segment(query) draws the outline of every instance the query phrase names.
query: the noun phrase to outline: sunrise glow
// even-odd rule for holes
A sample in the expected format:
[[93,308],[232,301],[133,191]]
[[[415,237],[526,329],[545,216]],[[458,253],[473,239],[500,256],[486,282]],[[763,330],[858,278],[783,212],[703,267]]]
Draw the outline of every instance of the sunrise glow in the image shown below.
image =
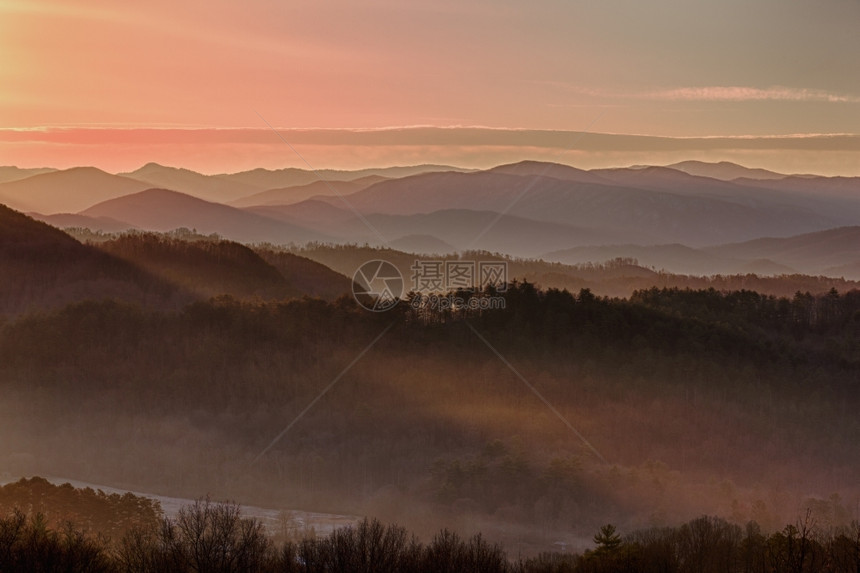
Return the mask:
[[[666,0],[646,6],[633,2],[599,6],[542,2],[526,6],[483,1],[422,4],[379,1],[358,5],[342,0],[306,4],[257,0],[240,4],[220,0],[204,4],[153,2],[129,6],[98,0],[48,1],[0,1],[0,163],[24,166],[92,164],[113,171],[134,168],[151,160],[215,173],[257,166],[301,165],[301,160],[275,136],[266,138],[267,124],[282,130],[396,128],[412,126],[479,127],[684,138],[860,133],[860,41],[853,27],[860,19],[860,4],[836,0],[815,6],[797,2],[676,3]],[[858,174],[857,145],[824,150],[817,147],[786,153],[762,140],[755,150],[726,146],[716,150],[694,145],[669,153],[658,146],[618,144],[615,149],[594,149],[586,138],[562,150],[522,141],[513,146],[469,143],[467,134],[450,132],[444,141],[425,142],[418,138],[392,145],[343,143],[340,135],[298,147],[317,165],[329,167],[450,161],[477,167],[528,156],[590,167],[685,159],[738,160],[772,168],[839,174]],[[227,129],[259,130],[252,142],[242,138],[200,138],[182,131]],[[60,128],[74,128],[65,138],[31,136]],[[38,130],[21,138],[18,130]]]

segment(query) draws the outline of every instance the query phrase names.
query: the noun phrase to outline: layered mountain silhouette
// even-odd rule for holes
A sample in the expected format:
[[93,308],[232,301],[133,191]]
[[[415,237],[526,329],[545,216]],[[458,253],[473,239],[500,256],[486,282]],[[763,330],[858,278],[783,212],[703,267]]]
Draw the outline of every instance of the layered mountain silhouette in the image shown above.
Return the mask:
[[219,202],[229,202],[260,190],[256,186],[231,180],[222,176],[211,176],[203,175],[187,169],[163,166],[156,163],[149,163],[134,171],[120,175],[143,182],[150,188],[163,188],[177,191],[203,199]]
[[[257,169],[233,174],[208,175],[152,163],[126,174],[112,175],[93,168],[23,170],[11,167],[0,170],[0,201],[59,227],[82,227],[109,233],[132,229],[165,232],[182,227],[244,243],[301,244],[310,241],[394,246],[416,252],[444,252],[475,249],[576,263],[631,257],[645,267],[697,274],[811,272],[852,273],[856,262],[850,247],[836,248],[816,259],[744,244],[763,238],[783,239],[860,225],[860,178],[780,174],[730,163],[681,162],[668,167],[640,166],[628,168],[584,170],[555,163],[525,161],[477,171],[430,165],[349,171],[288,169],[276,170]],[[833,244],[851,240],[851,235],[837,234]]]
[[36,175],[56,171],[56,169],[50,168],[20,168],[13,166],[0,166],[0,183],[3,183],[27,178]]
[[546,253],[543,258],[568,264],[580,264],[592,261],[602,261],[618,258],[633,258],[641,265],[674,273],[701,275],[752,273],[766,275],[776,275],[796,273],[842,277],[851,280],[860,280],[860,227],[846,227],[782,238],[763,238],[745,242],[696,249],[679,244],[647,246],[639,245],[619,245],[579,247]]
[[0,202],[16,210],[27,212],[36,212],[47,215],[61,213],[76,213],[103,201],[120,197],[149,188],[151,184],[108,173],[92,167],[76,167],[76,168],[37,174],[26,178],[0,184]]
[[[655,190],[659,184],[633,170],[623,174],[625,181],[601,183],[566,180],[538,175],[515,175],[492,170],[467,174],[455,173],[425,174],[378,183],[346,198],[353,207],[363,213],[399,214],[429,213],[445,209],[462,209],[492,211],[542,221],[598,229],[612,233],[624,233],[637,243],[680,242],[694,247],[766,236],[783,236],[835,227],[846,222],[802,207],[763,199],[745,204],[708,193],[703,194]],[[688,180],[688,190],[695,191],[696,178],[674,170],[671,176]],[[317,197],[334,205],[344,200],[338,197]],[[716,188],[728,184],[707,178],[708,183]],[[637,186],[633,187],[628,179],[636,177]]]
[[413,234],[409,234],[388,242],[388,246],[397,250],[409,253],[422,253],[434,255],[441,254],[453,253],[458,250],[452,245],[441,240],[431,235]]
[[675,243],[671,244],[647,246],[630,244],[576,247],[543,254],[543,259],[575,265],[598,261],[605,261],[620,258],[632,258],[644,267],[684,274],[699,275],[729,274],[739,272],[746,261],[727,258]]
[[756,180],[776,180],[785,178],[786,175],[764,169],[756,168],[750,168],[727,161],[713,163],[691,160],[668,165],[667,167],[693,175],[729,181],[741,178],[746,178]]
[[809,274],[831,274],[856,280],[860,278],[856,271],[860,262],[860,225],[833,229],[785,238],[763,238],[745,242],[707,248],[702,251],[711,255],[751,260],[765,259],[786,265]]
[[307,226],[326,233],[327,230],[339,228],[340,224],[357,217],[356,212],[349,210],[349,204],[345,202],[342,209],[326,201],[315,199],[309,199],[295,204],[247,207],[242,210],[274,219]]
[[571,166],[547,162],[526,160],[516,163],[502,165],[486,170],[491,173],[533,177],[546,177],[568,181],[583,183],[605,184],[610,182],[594,172],[579,169]]
[[472,170],[450,166],[425,164],[424,165],[380,168],[370,168],[351,171],[324,169],[314,171],[294,168],[288,168],[277,170],[270,170],[261,168],[230,174],[223,174],[218,177],[247,185],[257,187],[260,191],[312,184],[319,181],[351,181],[371,176],[379,176],[385,178],[400,178],[422,173],[455,171],[460,172],[467,172]]
[[225,205],[211,202],[173,191],[161,189],[149,189],[144,191],[104,202],[85,210],[81,214],[90,217],[105,217],[126,222],[140,229],[159,231],[168,231],[183,227],[193,229],[202,234],[217,234],[229,239],[246,242],[267,242],[280,243],[303,242],[328,239],[324,235],[301,227],[248,212]]
[[[275,214],[276,209],[289,219],[315,228],[344,242],[354,242],[393,246],[406,237],[420,236],[434,244],[435,251],[447,244],[451,250],[481,250],[496,251],[524,257],[536,256],[559,246],[574,244],[600,244],[622,240],[629,236],[622,231],[610,232],[536,220],[493,212],[467,209],[452,209],[408,215],[369,214],[360,218],[344,210],[333,212],[327,221],[313,220],[317,213],[318,201],[311,205],[305,203],[279,208],[255,208],[254,212]],[[304,216],[297,213],[300,209]]]
[[250,195],[231,202],[230,204],[237,207],[264,206],[273,206],[291,204],[306,200],[319,195],[350,195],[388,178],[376,175],[371,175],[350,181],[316,181],[307,184],[268,190]]

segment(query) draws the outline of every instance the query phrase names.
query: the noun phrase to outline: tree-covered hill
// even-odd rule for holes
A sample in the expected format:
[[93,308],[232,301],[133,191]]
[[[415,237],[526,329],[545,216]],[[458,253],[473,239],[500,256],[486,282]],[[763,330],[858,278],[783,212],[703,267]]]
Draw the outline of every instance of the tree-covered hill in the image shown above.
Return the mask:
[[62,231],[0,205],[0,315],[16,315],[24,312],[60,307],[71,302],[92,299],[114,298],[137,303],[164,307],[178,301],[187,300],[177,287],[151,276],[143,270],[87,245],[83,245]]
[[57,309],[74,302],[109,300],[121,301],[161,310],[177,309],[193,301],[226,294],[242,299],[286,300],[306,296],[334,299],[350,291],[349,280],[320,264],[296,255],[260,248],[256,251],[238,243],[194,235],[178,233],[161,234],[133,232],[98,238],[103,239],[86,245],[62,231],[0,205],[0,316],[16,316],[30,312]]
[[[781,299],[757,294],[669,289],[642,291],[629,300],[598,298],[589,292],[540,291],[528,283],[516,283],[504,295],[504,310],[430,313],[402,304],[389,313],[367,313],[349,299],[262,303],[223,297],[165,313],[117,303],[90,302],[9,322],[0,329],[0,374],[4,397],[0,462],[16,472],[73,474],[77,478],[193,497],[203,491],[260,505],[382,515],[424,531],[451,522],[469,531],[478,527],[502,542],[542,547],[563,536],[581,537],[601,522],[612,521],[627,527],[678,522],[706,512],[776,528],[811,498],[844,509],[857,502],[855,445],[860,435],[856,412],[859,405],[858,292]],[[553,409],[582,436],[572,432]]]
[[88,534],[95,535],[99,534],[117,541],[134,528],[154,528],[162,516],[162,510],[156,501],[129,493],[121,494],[108,494],[88,488],[78,489],[67,483],[55,485],[40,477],[25,478],[0,486],[0,516],[6,516],[17,511],[30,518],[38,518],[44,526],[60,530],[69,521]]

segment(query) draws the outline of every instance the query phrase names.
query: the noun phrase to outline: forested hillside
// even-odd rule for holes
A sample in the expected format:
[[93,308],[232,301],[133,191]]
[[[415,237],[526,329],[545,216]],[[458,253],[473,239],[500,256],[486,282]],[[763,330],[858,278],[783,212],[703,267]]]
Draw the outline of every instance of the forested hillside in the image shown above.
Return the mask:
[[0,205],[0,311],[0,315],[15,315],[27,311],[60,307],[71,302],[89,299],[115,298],[148,305],[164,306],[183,298],[176,287],[157,279],[142,270],[77,241],[58,229]]
[[378,248],[365,245],[338,245],[311,243],[301,247],[288,249],[293,253],[318,262],[349,277],[366,261],[380,259],[388,261],[396,266],[406,281],[407,289],[411,283],[415,261],[454,260],[479,261],[507,261],[508,279],[526,280],[544,289],[552,288],[574,292],[587,289],[600,296],[629,298],[633,292],[654,287],[704,289],[713,288],[722,291],[753,290],[765,294],[790,297],[799,291],[822,295],[833,288],[843,291],[860,288],[860,282],[841,278],[795,274],[775,276],[760,276],[752,273],[727,275],[711,272],[696,276],[674,274],[646,267],[633,257],[616,257],[606,260],[577,264],[565,264],[537,259],[525,259],[481,251],[467,251],[456,254],[440,255],[416,255],[390,248]]
[[[94,537],[98,535],[117,541],[135,528],[155,528],[163,514],[158,503],[147,498],[130,494],[109,494],[89,488],[79,489],[67,483],[55,485],[40,477],[33,477],[0,486],[0,516],[4,517],[18,512],[45,528],[60,530],[70,523],[83,532]],[[0,543],[7,551],[10,531],[6,529]]]
[[226,294],[242,299],[281,300],[306,296],[334,299],[350,291],[349,279],[320,264],[297,255],[261,248],[256,252],[246,246],[215,237],[179,232],[163,234],[133,232],[111,235],[82,232],[80,236],[92,240],[85,244],[60,230],[0,205],[0,316],[13,316],[48,309],[58,309],[72,302],[111,300],[125,302],[160,310],[174,310],[194,301]]
[[[439,314],[416,311],[403,302],[391,313],[366,313],[349,298],[266,303],[222,297],[166,313],[114,302],[89,302],[8,322],[0,329],[0,377],[5,395],[0,460],[17,473],[50,473],[59,468],[82,479],[194,496],[206,492],[264,505],[380,515],[428,532],[442,524],[484,533],[512,547],[545,547],[560,538],[582,538],[607,520],[626,527],[674,523],[707,512],[773,529],[795,518],[799,508],[813,506],[830,515],[849,515],[859,498],[856,487],[860,357],[860,295],[857,291],[780,299],[755,293],[651,289],[624,301],[596,297],[587,290],[574,295],[517,282],[505,294],[505,310]],[[605,463],[530,390],[530,384],[598,451]],[[339,382],[298,420],[297,416],[335,379]],[[295,423],[278,442],[271,442],[293,419]]]

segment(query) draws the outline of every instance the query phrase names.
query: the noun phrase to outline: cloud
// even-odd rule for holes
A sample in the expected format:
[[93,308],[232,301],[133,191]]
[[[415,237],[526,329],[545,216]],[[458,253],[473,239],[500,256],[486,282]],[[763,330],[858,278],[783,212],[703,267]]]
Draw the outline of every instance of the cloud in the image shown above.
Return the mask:
[[286,149],[283,139],[293,144],[327,147],[423,147],[427,146],[450,147],[519,147],[595,151],[702,150],[725,149],[791,149],[817,151],[860,151],[860,135],[847,133],[746,136],[675,137],[555,130],[516,129],[475,126],[436,127],[432,126],[411,126],[357,129],[311,128],[276,128],[276,132],[268,128],[204,128],[88,127],[0,128],[0,142],[19,145],[39,143],[43,144],[80,146],[105,145],[153,146],[166,145],[272,145]]
[[479,127],[436,127],[416,126],[366,129],[280,129],[218,129],[115,127],[88,127],[0,129],[0,155],[5,163],[26,167],[92,165],[114,172],[132,170],[150,161],[188,168],[207,173],[221,173],[256,168],[306,167],[303,158],[316,168],[356,169],[361,167],[434,163],[480,168],[527,159],[540,159],[568,163],[585,168],[640,164],[668,164],[687,159],[710,161],[732,161],[782,172],[815,172],[823,174],[860,175],[860,134],[813,134],[720,137],[667,137],[553,130],[506,129]]
[[[817,89],[776,86],[765,88],[745,86],[688,86],[647,91],[628,91],[616,89],[607,89],[588,87],[565,82],[537,81],[532,83],[559,88],[590,100],[589,106],[598,105],[592,102],[599,100],[617,100],[622,101],[650,100],[684,102],[806,102],[843,103],[860,103],[860,96]],[[587,105],[579,102],[558,105]]]
[[826,91],[802,88],[770,87],[765,89],[741,86],[711,86],[707,87],[684,87],[647,93],[645,97],[652,99],[679,101],[781,101],[804,102],[850,103],[860,103],[860,97],[851,95],[832,93]]

